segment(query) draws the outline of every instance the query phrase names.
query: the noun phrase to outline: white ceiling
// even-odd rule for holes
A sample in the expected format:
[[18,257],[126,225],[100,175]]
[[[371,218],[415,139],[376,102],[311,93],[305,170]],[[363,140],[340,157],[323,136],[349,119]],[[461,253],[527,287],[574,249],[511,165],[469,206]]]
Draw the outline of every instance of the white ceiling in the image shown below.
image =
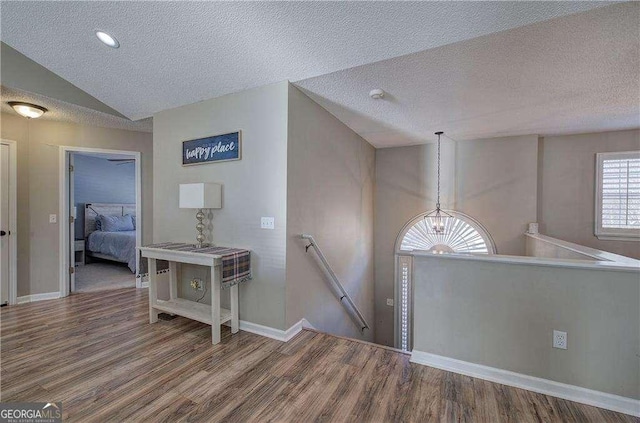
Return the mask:
[[7,101],[19,101],[32,103],[40,105],[48,109],[49,111],[37,120],[47,120],[67,122],[101,127],[105,127],[146,132],[152,132],[153,123],[151,118],[143,119],[135,122],[125,118],[121,118],[108,113],[97,111],[89,108],[66,102],[39,94],[2,86],[0,86],[0,98],[1,100],[0,111],[9,114],[17,114],[7,103]]
[[[376,147],[387,147],[420,143],[435,139],[434,132],[439,130],[456,140],[528,134],[550,135],[640,128],[640,2],[614,5],[469,40],[297,82],[306,93]],[[367,94],[374,88],[382,88],[388,93],[383,100],[371,100]]]
[[[286,79],[297,81],[357,66],[466,40],[598,7],[604,3],[582,2],[138,2],[2,2],[1,40],[134,121],[159,111]],[[434,98],[450,86],[459,96],[467,96],[469,83],[484,83],[473,78],[477,70],[497,69],[512,85],[524,66],[500,60],[505,69],[483,63],[489,58],[474,56],[474,63],[459,55],[453,63],[464,66],[451,79],[442,70],[440,60],[424,68],[416,63],[414,69],[422,69],[422,78],[410,78],[401,92],[420,94],[398,99],[399,110],[391,121],[383,119],[378,123],[410,133],[421,124],[412,120],[416,113],[404,115],[402,111],[424,107],[423,96]],[[328,85],[339,79],[342,89],[356,97],[372,88],[367,82],[367,76],[376,74],[376,66],[369,73],[356,69],[346,77],[327,76]],[[350,102],[329,86],[322,86],[322,78],[300,84],[344,108],[353,107],[356,112],[368,108]],[[490,106],[476,110],[474,116],[484,113],[495,117],[495,81],[482,86],[489,96],[472,102],[476,106]],[[93,34],[95,29],[107,30],[118,38],[122,47],[115,51],[99,43]],[[511,108],[515,99],[527,90],[528,84],[526,80],[513,86],[502,107]],[[525,75],[546,72],[538,66],[546,62],[545,57],[528,57]],[[412,76],[397,68],[386,80],[372,79],[393,94],[397,86],[389,84],[393,77]],[[430,113],[437,106],[443,114],[455,108],[441,102],[425,111]],[[468,119],[469,111],[454,109],[458,119]],[[518,46],[505,45],[509,53],[519,53]],[[347,78],[358,84],[353,87],[344,84]],[[365,119],[379,120],[380,112]],[[431,87],[440,87],[438,91],[421,91]],[[419,106],[410,106],[408,100],[415,100]],[[413,89],[408,82],[419,82]],[[496,49],[486,46],[485,52]]]

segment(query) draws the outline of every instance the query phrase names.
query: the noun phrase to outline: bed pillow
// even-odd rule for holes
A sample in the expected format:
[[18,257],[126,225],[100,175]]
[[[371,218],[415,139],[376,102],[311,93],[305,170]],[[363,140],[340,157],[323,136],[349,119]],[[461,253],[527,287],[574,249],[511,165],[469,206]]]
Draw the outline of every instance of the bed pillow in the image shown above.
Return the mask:
[[101,230],[107,232],[133,231],[134,227],[131,215],[120,216],[110,215],[100,215],[99,219],[101,222]]
[[102,230],[102,224],[99,216],[95,219],[95,224],[97,232]]
[[134,215],[130,215],[132,220],[134,231],[136,228],[136,216]]

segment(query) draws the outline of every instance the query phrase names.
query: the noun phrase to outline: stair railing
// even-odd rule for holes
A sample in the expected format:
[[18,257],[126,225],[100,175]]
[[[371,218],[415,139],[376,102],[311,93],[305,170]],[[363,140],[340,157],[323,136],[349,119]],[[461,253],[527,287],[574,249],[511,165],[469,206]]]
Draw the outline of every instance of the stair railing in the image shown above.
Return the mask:
[[309,248],[313,247],[318,257],[337,288],[340,292],[340,302],[347,308],[344,302],[345,300],[353,312],[353,313],[358,320],[360,325],[360,331],[364,332],[365,329],[369,329],[369,326],[361,313],[353,301],[340,282],[337,276],[329,264],[321,249],[320,249],[312,235],[302,233],[301,238],[310,242],[305,248],[306,252],[308,252]]

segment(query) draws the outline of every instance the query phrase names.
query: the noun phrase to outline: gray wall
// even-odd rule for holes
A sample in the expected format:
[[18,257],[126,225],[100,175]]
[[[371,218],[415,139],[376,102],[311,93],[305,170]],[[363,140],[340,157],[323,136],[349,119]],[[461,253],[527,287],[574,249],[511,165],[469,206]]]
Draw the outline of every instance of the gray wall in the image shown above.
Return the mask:
[[135,204],[135,163],[112,162],[105,158],[87,156],[80,154],[74,154],[74,199],[77,209],[77,218],[75,224],[75,239],[84,239],[84,206],[88,203],[112,203]]
[[537,135],[456,142],[456,188],[454,209],[470,215],[478,220],[488,230],[496,244],[498,254],[507,255],[525,255],[525,242],[524,233],[529,222],[535,222],[537,210]]
[[[215,182],[223,185],[223,209],[212,211],[213,237],[208,240],[217,244],[249,248],[252,252],[253,280],[240,286],[240,319],[278,329],[286,329],[304,317],[319,329],[342,335],[359,336],[358,331],[331,291],[311,252],[304,254],[304,245],[298,237],[301,232],[311,232],[324,247],[330,262],[372,325],[373,319],[373,189],[375,149],[297,89],[285,82],[237,93],[158,113],[154,117],[154,160],[159,171],[155,174],[154,208],[164,211],[154,217],[154,241],[175,241],[192,242],[195,237],[194,211],[178,209],[178,184],[192,182]],[[181,165],[181,141],[242,129],[242,160],[185,167]],[[210,282],[206,269],[185,265],[179,289],[181,297],[194,299],[201,295],[188,287],[188,281],[195,276]],[[275,216],[275,230],[260,229],[261,216]],[[167,296],[167,286],[162,286],[159,294]],[[373,329],[364,338],[372,339]]]
[[[141,152],[142,181],[143,243],[152,242],[152,154],[153,146],[151,133],[97,127],[42,120],[30,120],[16,115],[1,113],[1,138],[17,141],[18,160],[18,223],[18,296],[59,291],[59,282],[57,276],[60,261],[59,246],[59,224],[49,224],[49,214],[59,214],[59,184],[58,175],[59,145],[135,151]],[[52,269],[55,269],[56,276],[52,278]]]
[[539,239],[527,234],[526,237],[526,255],[531,257],[550,258],[567,260],[577,260],[600,261],[597,259],[585,254],[580,253],[544,240]]
[[[414,349],[439,355],[632,398],[640,399],[640,314],[640,286],[637,272],[607,271],[482,262],[442,258],[414,257]],[[567,332],[568,350],[552,349],[553,329]]]
[[[525,255],[525,244],[524,233],[527,223],[536,221],[537,165],[538,136],[521,136],[504,138],[458,142],[444,141],[442,151],[442,206],[460,211],[475,218],[484,225],[492,236],[500,254]],[[386,305],[386,298],[394,298],[394,248],[397,236],[404,225],[412,218],[435,207],[436,188],[436,144],[384,149],[377,149],[376,154],[375,228],[375,296],[376,342],[386,345],[394,345],[393,308]]]
[[[240,287],[240,319],[278,329],[286,329],[285,315],[287,140],[287,117],[288,83],[283,82],[161,112],[154,116],[154,206],[157,211],[154,217],[154,242],[171,241],[195,242],[195,210],[178,209],[178,187],[180,183],[211,182],[223,184],[223,208],[212,212],[213,231],[211,240],[216,244],[251,249],[253,279]],[[181,163],[182,141],[242,130],[242,160],[183,167]],[[186,286],[189,279],[202,271],[195,268],[184,268],[180,295],[191,299],[195,294]],[[261,216],[275,217],[275,230],[260,229]],[[161,295],[167,295],[167,287],[162,287]]]
[[[373,264],[373,204],[375,149],[363,139],[295,87],[289,86],[289,111],[287,197],[287,272],[286,307],[287,326],[291,326],[304,317],[317,329],[340,335],[373,340],[374,327],[373,304],[374,273]],[[336,297],[312,249],[305,253],[305,242],[298,237],[302,233],[312,234],[323,250],[330,264],[371,327],[362,335]]]
[[600,240],[594,236],[595,206],[595,153],[640,150],[640,130],[624,131],[541,138],[540,144],[540,158],[538,220],[540,224],[540,232],[549,236],[614,253],[640,259],[640,241],[622,241]]

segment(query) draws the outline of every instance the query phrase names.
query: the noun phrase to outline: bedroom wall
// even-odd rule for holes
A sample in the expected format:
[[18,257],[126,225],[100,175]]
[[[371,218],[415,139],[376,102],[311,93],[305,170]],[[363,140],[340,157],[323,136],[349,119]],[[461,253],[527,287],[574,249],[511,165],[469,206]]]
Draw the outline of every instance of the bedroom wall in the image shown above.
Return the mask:
[[59,291],[58,271],[60,258],[59,251],[59,220],[57,224],[49,224],[49,214],[59,214],[59,200],[58,161],[60,145],[124,150],[141,152],[142,164],[143,243],[150,243],[152,239],[152,187],[153,182],[152,159],[152,134],[148,133],[44,120],[30,120],[13,114],[4,113],[0,115],[0,133],[2,138],[16,141],[18,158],[18,278],[17,295],[22,296],[34,294],[55,292]]
[[[472,216],[485,226],[493,238],[500,254],[523,255],[525,251],[525,231],[528,223],[536,221],[536,212],[538,137],[534,135],[456,142],[444,139],[442,146],[442,192],[441,201],[443,208],[452,208]],[[394,249],[397,236],[405,224],[414,217],[435,207],[436,187],[436,144],[418,146],[378,149],[376,155],[375,230],[375,288],[376,342],[386,345],[394,345],[394,308],[386,305],[386,298],[394,298]]]
[[136,200],[135,193],[135,165],[131,163],[113,162],[105,158],[87,156],[80,154],[74,154],[74,200],[78,211],[75,226],[75,239],[84,239],[84,206],[88,203],[112,203],[135,204]]
[[[287,326],[291,326],[304,317],[317,329],[335,334],[372,341],[375,328],[373,311],[374,287],[373,248],[373,201],[375,168],[375,149],[366,141],[291,84],[289,91],[289,107],[287,209],[287,269],[286,308]],[[312,234],[321,247],[334,271],[370,325],[370,329],[362,333],[338,300],[323,270],[319,265],[314,250],[305,253],[305,242],[299,238],[302,233]]]
[[[195,242],[195,210],[178,209],[178,189],[180,183],[201,182],[215,182],[223,185],[223,209],[212,210],[213,240],[215,244],[251,249],[253,280],[241,285],[239,291],[240,319],[278,329],[286,329],[285,314],[285,296],[287,176],[287,81],[160,112],[154,115],[154,164],[157,170],[154,174],[154,210],[163,210],[154,216],[154,242],[170,241]],[[183,167],[181,163],[182,141],[207,136],[231,132],[242,130],[242,160]],[[189,279],[194,276],[205,277],[201,270],[185,266],[179,294],[185,298],[194,298],[195,294],[188,286]],[[275,218],[275,230],[260,229],[260,219],[263,215]],[[167,287],[162,287],[158,293],[167,297]]]
[[640,130],[631,130],[566,136],[544,137],[540,139],[539,189],[538,218],[541,233],[556,238],[634,258],[640,259],[640,241],[622,241],[600,240],[594,236],[595,214],[595,153],[640,150]]

